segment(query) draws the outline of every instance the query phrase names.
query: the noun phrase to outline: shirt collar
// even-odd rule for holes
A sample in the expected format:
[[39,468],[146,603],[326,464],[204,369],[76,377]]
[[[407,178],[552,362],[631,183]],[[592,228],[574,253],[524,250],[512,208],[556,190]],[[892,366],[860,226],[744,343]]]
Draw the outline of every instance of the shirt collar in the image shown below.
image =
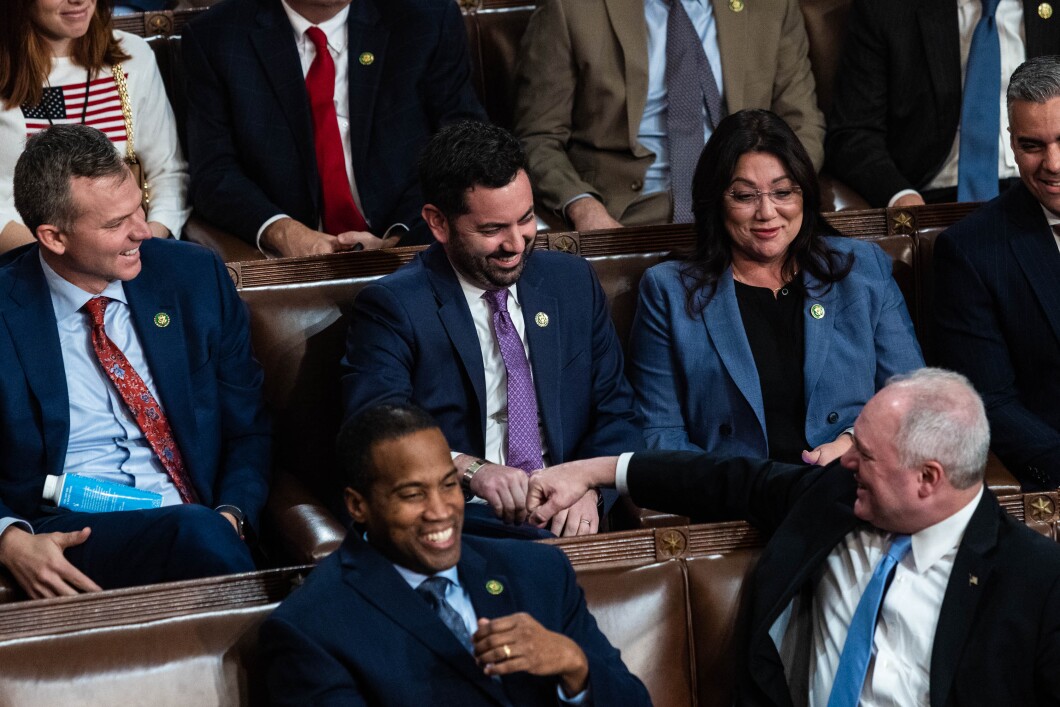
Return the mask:
[[[464,277],[457,268],[453,267],[453,270],[458,280],[466,299],[469,303],[477,300],[481,300],[483,296],[487,291],[473,284]],[[520,304],[518,293],[518,282],[507,288],[511,298],[516,304]]]
[[335,52],[339,53],[345,50],[347,41],[346,22],[349,12],[349,5],[346,6],[333,17],[316,26],[294,10],[285,0],[281,0],[283,8],[295,33],[296,41],[300,43],[311,43],[305,36],[306,30],[314,26],[320,28],[327,38],[329,47]]
[[972,516],[984,493],[981,485],[979,491],[966,506],[947,518],[912,535],[912,548],[911,552],[917,573],[922,574],[951,551],[957,548],[961,541]]
[[[89,300],[96,296],[74,285],[53,270],[38,250],[38,255],[47,284],[49,288],[57,322],[63,321],[69,316],[78,312]],[[127,306],[128,302],[121,280],[114,280],[98,295],[107,297],[112,300],[118,300]]]
[[460,586],[457,565],[431,575],[422,574],[409,569],[395,563],[393,566],[406,582],[414,589],[418,588],[421,583],[432,576],[445,578],[449,580],[456,586]]
[[1040,205],[1045,216],[1047,222],[1050,227],[1057,225],[1060,225],[1060,215],[1055,214],[1044,206]]

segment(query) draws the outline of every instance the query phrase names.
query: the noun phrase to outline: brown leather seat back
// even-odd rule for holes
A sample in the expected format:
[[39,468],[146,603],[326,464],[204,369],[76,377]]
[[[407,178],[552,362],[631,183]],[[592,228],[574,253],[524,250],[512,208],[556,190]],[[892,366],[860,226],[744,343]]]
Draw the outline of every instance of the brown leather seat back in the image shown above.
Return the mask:
[[577,574],[579,583],[585,591],[587,603],[602,631],[616,647],[620,647],[625,665],[644,682],[656,707],[686,707],[693,704],[694,687],[691,675],[690,633],[688,624],[686,582],[682,562],[667,561],[634,568],[580,569]]
[[921,229],[917,234],[917,269],[919,284],[919,313],[917,334],[928,365],[938,364],[935,346],[934,306],[934,278],[933,255],[935,239],[949,226],[935,226]]
[[665,253],[656,252],[652,253],[589,257],[588,259],[595,271],[608,298],[611,317],[624,351],[628,350],[628,343],[639,295],[639,284],[645,270],[663,261],[667,257]]
[[878,244],[892,260],[892,274],[902,293],[915,328],[917,326],[919,310],[918,303],[918,288],[917,284],[914,241],[911,236],[903,235],[888,235],[866,239]]
[[[474,25],[468,32],[472,56],[473,80],[483,106],[492,122],[507,129],[511,129],[514,123],[515,81],[515,68],[521,41],[534,7],[534,3],[514,3],[505,1],[489,3],[499,7],[487,7],[465,15],[465,26]],[[503,5],[517,5],[508,8]]]
[[809,55],[816,86],[817,103],[826,116],[831,107],[834,82],[839,63],[846,27],[846,21],[851,0],[800,0],[800,6],[804,19],[809,42]]

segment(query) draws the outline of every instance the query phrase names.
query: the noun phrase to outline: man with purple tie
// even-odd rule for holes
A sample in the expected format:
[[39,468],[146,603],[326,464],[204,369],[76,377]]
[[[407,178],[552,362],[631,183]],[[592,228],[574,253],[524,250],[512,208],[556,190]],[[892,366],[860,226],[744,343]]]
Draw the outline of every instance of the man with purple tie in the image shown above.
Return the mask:
[[[414,402],[432,414],[449,440],[468,500],[466,532],[540,537],[540,530],[524,524],[528,475],[542,466],[642,446],[629,386],[623,375],[622,355],[605,296],[590,265],[581,258],[562,253],[532,251],[536,232],[533,199],[523,150],[515,137],[495,126],[466,121],[443,128],[430,142],[420,159],[420,180],[426,203],[421,213],[437,242],[408,265],[362,290],[356,302],[344,362],[343,392],[347,419],[374,405],[386,402]],[[558,535],[596,533],[601,518],[598,493],[591,491],[573,507],[553,520],[549,530]]]

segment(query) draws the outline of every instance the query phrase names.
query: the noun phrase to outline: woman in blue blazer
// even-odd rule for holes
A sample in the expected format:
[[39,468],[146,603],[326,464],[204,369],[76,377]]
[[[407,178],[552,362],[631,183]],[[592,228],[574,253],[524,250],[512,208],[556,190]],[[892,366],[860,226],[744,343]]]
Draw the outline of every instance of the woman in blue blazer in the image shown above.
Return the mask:
[[631,335],[630,376],[645,423],[645,438],[651,448],[694,450],[824,464],[841,455],[853,443],[849,432],[863,405],[891,375],[923,366],[923,360],[901,292],[892,278],[890,259],[877,245],[840,236],[821,218],[819,187],[811,161],[791,129],[777,116],[765,110],[744,110],[727,117],[718,126],[702,152],[693,181],[694,216],[698,238],[693,252],[649,269],[641,281],[639,304]]

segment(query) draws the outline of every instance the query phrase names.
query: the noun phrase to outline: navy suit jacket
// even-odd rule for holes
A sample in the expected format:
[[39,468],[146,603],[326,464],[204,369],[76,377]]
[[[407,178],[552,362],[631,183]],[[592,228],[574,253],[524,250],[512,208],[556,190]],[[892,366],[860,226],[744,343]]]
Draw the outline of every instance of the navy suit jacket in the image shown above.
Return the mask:
[[941,234],[934,247],[936,324],[936,343],[941,363],[968,376],[984,399],[991,427],[992,449],[1028,491],[1060,487],[1060,252],[1039,203],[1022,183]]
[[[941,168],[953,144],[960,121],[962,89],[962,73],[957,1],[951,0],[853,0],[844,45],[836,76],[835,91],[825,146],[826,170],[864,196],[872,206],[883,207],[898,190],[925,188]],[[1026,58],[1060,53],[1060,38],[1056,18],[1044,19],[1038,15],[1039,0],[1022,0]]]
[[[852,474],[836,462],[825,467],[804,467],[743,458],[720,458],[685,452],[633,454],[627,478],[631,499],[639,505],[687,515],[700,522],[745,519],[770,537],[744,590],[741,611],[747,638],[737,675],[736,705],[790,707],[800,701],[793,700],[789,683],[805,682],[808,676],[786,668],[772,635],[783,635],[781,620],[797,596],[814,587],[830,551],[860,523],[852,511],[857,489]],[[935,630],[930,669],[930,703],[932,707],[967,705],[1060,705],[1060,550],[1055,543],[1024,526],[1002,510],[990,492],[984,492],[959,545]],[[800,645],[802,656],[813,648]]]
[[[685,307],[686,290],[679,272],[684,263],[670,260],[648,270],[641,282],[639,304],[631,335],[630,376],[644,420],[646,441],[650,448],[709,452],[721,455],[769,456],[764,405],[758,372],[744,328],[730,269],[721,276],[716,290],[698,317],[690,318]],[[856,258],[849,274],[826,291],[807,275],[804,307],[804,386],[806,402],[805,435],[811,449],[834,438],[851,426],[865,403],[892,375],[923,367],[923,360],[902,295],[892,276],[892,260],[876,245],[848,238],[827,237],[827,244],[844,256],[852,252]],[[818,320],[809,313],[814,303],[824,306],[824,316]]]
[[[484,454],[486,414],[485,376],[478,339],[465,296],[442,247],[436,244],[394,273],[364,288],[356,299],[344,362],[343,390],[347,419],[376,404],[411,401],[433,414],[453,450],[480,456]],[[552,464],[643,448],[643,439],[634,410],[632,392],[623,374],[623,358],[603,291],[590,265],[582,258],[562,253],[544,251],[531,253],[518,284],[537,399]],[[547,314],[547,326],[536,323],[538,313]]]
[[[264,622],[260,637],[272,701],[276,705],[411,705],[557,705],[556,679],[519,673],[503,677],[499,682],[485,676],[473,657],[384,557],[352,532],[341,547],[318,566],[303,585]],[[548,630],[564,634],[580,646],[588,658],[590,687],[594,705],[651,705],[644,684],[630,674],[588,610],[570,564],[561,551],[543,544],[463,537],[458,573],[478,617],[491,619],[522,611],[530,614]],[[503,588],[496,594],[486,591],[486,584],[493,579]]]
[[[197,211],[209,221],[252,243],[264,221],[282,212],[316,230],[323,208],[313,137],[313,123],[293,30],[279,0],[225,0],[188,24],[183,30],[182,49],[189,93],[187,131],[192,200]],[[458,6],[451,0],[357,0],[350,5],[348,18],[349,110],[353,171],[366,218],[378,236],[398,222],[413,230],[401,240],[403,245],[430,242],[429,232],[419,215],[423,202],[416,175],[416,159],[427,140],[442,124],[463,118],[486,119],[472,89],[466,36]]]
[[[151,239],[141,243],[142,272],[124,285],[134,324],[163,407],[197,494],[204,506],[233,505],[244,511],[248,523],[255,527],[268,492],[270,434],[261,396],[262,372],[251,354],[247,313],[224,266],[215,255],[198,246],[178,241]],[[39,261],[37,244],[27,246],[0,267],[0,359],[6,363],[0,370],[0,490],[0,517],[18,517],[31,521],[41,516],[44,477],[63,473],[70,431],[69,400],[59,337],[50,292]],[[169,314],[169,323],[161,327],[154,322],[157,313]]]

